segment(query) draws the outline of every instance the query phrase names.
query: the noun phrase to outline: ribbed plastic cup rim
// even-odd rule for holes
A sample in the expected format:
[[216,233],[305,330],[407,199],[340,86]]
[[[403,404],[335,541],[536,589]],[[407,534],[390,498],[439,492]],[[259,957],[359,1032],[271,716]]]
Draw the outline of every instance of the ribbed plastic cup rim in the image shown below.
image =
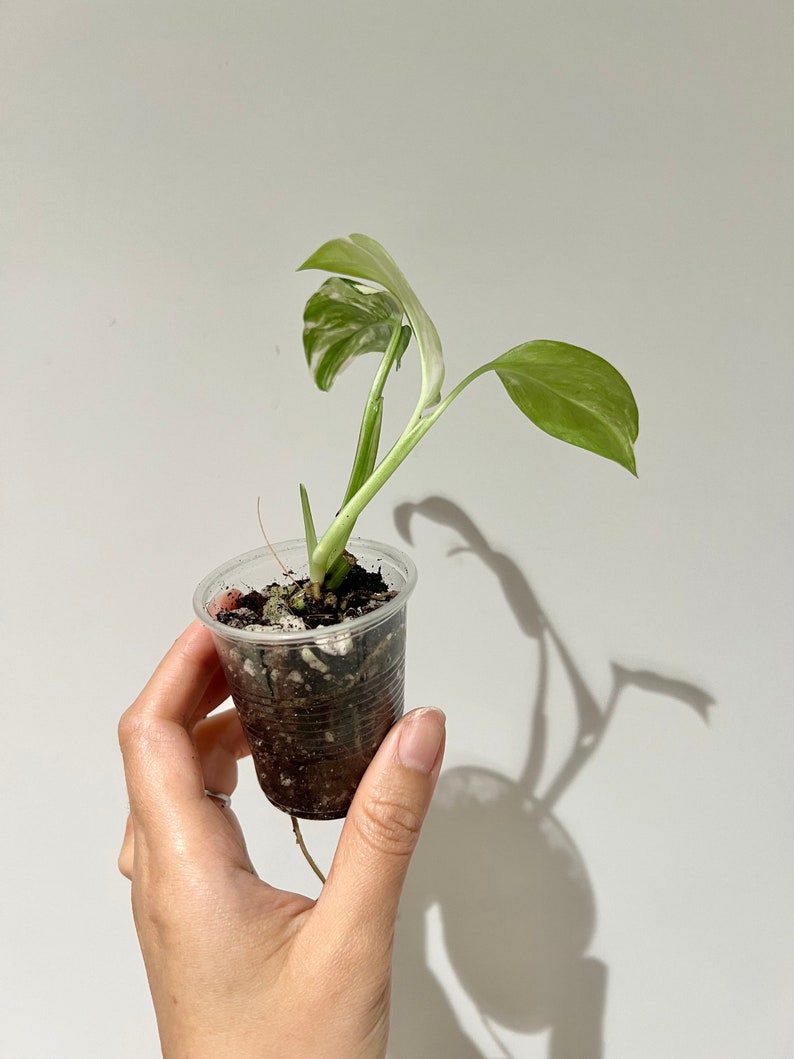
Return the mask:
[[[405,577],[405,585],[397,590],[397,595],[369,613],[331,625],[319,626],[314,629],[287,631],[276,629],[253,630],[235,629],[216,621],[208,612],[207,607],[224,588],[218,586],[211,596],[208,591],[215,583],[228,581],[227,589],[240,587],[234,584],[234,572],[241,567],[260,558],[273,559],[272,553],[267,545],[241,554],[221,564],[204,577],[197,587],[193,597],[193,608],[196,615],[213,633],[226,639],[247,643],[289,644],[336,635],[340,630],[347,634],[359,630],[376,626],[404,608],[417,582],[417,570],[413,560],[400,550],[388,545],[363,538],[352,538],[347,548],[355,555],[358,549],[369,553],[364,559],[381,556],[399,569]],[[299,538],[273,544],[275,553],[300,546],[305,549],[305,541]],[[249,585],[251,589],[261,589],[264,585]]]

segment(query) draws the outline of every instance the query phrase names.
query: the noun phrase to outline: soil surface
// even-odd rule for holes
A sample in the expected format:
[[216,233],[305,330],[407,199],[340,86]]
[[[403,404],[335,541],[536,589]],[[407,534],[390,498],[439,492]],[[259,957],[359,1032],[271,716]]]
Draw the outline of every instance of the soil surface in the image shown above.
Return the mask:
[[337,624],[373,611],[396,595],[383,580],[380,571],[367,571],[355,562],[337,592],[324,592],[318,601],[309,592],[309,579],[296,580],[285,585],[275,582],[258,590],[239,595],[231,608],[220,611],[216,616],[218,621],[232,628],[260,630],[264,628],[280,628],[286,631],[304,628],[310,629]]

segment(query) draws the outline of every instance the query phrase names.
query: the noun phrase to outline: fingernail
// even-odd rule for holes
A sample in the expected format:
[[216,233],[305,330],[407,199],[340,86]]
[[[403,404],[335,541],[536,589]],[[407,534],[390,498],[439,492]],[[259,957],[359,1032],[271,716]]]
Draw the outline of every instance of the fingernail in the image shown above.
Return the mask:
[[444,739],[445,731],[445,715],[441,710],[434,708],[424,708],[410,713],[400,733],[397,754],[399,760],[404,766],[426,774],[430,773],[434,766]]

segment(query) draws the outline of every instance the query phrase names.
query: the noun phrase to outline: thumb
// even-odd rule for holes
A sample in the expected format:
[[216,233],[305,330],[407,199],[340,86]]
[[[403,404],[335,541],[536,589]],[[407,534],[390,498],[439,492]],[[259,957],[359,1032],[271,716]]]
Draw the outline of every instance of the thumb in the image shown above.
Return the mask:
[[427,708],[410,711],[388,734],[362,779],[346,819],[328,878],[315,908],[316,919],[321,919],[329,932],[337,935],[338,943],[349,945],[351,937],[367,947],[390,945],[401,891],[441,767],[445,738],[445,716],[440,710]]

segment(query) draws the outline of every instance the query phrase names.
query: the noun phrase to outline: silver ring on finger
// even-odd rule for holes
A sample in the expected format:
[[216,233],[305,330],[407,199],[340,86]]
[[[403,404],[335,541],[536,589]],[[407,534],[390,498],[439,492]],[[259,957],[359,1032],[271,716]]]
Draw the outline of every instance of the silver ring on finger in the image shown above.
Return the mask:
[[225,793],[213,791],[205,788],[204,792],[205,796],[215,800],[220,803],[223,808],[231,808],[231,797]]

